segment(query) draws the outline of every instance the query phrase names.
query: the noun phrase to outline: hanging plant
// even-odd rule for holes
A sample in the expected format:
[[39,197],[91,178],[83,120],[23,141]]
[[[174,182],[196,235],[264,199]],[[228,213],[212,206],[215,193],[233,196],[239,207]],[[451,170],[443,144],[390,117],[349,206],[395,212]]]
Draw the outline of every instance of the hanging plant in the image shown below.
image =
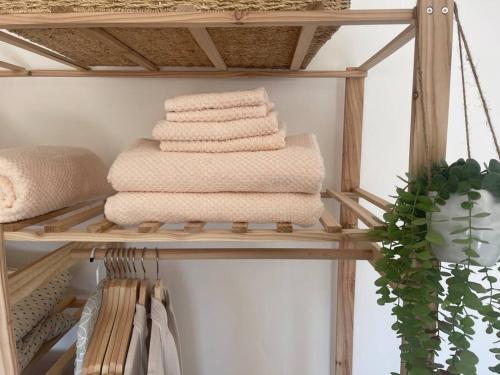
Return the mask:
[[[475,331],[476,323],[480,320],[486,324],[486,334],[497,336],[492,350],[498,363],[488,367],[491,372],[500,374],[500,284],[493,272],[500,269],[498,263],[500,256],[500,161],[492,160],[484,168],[475,160],[470,157],[469,130],[463,61],[463,44],[468,55],[468,59],[478,88],[499,158],[500,150],[462,26],[456,12],[459,35],[462,78],[468,150],[469,159],[461,159],[450,165],[444,163],[430,167],[427,172],[419,176],[406,176],[403,187],[396,189],[395,203],[390,212],[383,215],[387,228],[374,233],[382,240],[381,256],[375,268],[383,275],[376,281],[379,297],[378,304],[393,304],[392,312],[396,321],[392,327],[401,339],[401,359],[409,375],[447,374],[454,375],[476,375],[479,358],[470,348]],[[435,363],[445,341],[449,344],[451,355],[442,363]],[[452,263],[438,263],[444,261]]]

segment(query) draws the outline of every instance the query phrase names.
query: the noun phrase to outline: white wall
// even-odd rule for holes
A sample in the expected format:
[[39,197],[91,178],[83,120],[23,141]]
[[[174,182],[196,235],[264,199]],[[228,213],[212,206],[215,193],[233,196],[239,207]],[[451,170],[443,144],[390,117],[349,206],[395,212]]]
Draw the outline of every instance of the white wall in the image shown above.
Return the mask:
[[[324,261],[176,261],[162,264],[161,273],[171,290],[181,332],[186,375],[216,374],[325,375],[330,373],[331,331],[334,320],[335,263]],[[179,93],[216,90],[229,90],[265,86],[287,125],[290,134],[306,131],[318,134],[328,172],[327,185],[337,186],[339,181],[343,84],[342,80],[320,79],[182,79],[2,78],[0,86],[0,148],[28,144],[62,144],[83,146],[94,150],[109,164],[119,152],[136,138],[148,136],[155,121],[161,117],[163,99]],[[405,173],[408,161],[409,131],[413,48],[409,45],[372,71],[367,79],[362,174],[362,186],[382,196],[388,196],[397,182],[396,175]],[[359,261],[357,270],[355,328],[354,375],[387,374],[398,369],[398,342],[390,329],[392,322],[389,309],[377,307],[374,283],[376,275],[369,264]],[[460,4],[464,23],[491,108],[494,122],[498,124],[497,105],[500,95],[500,82],[496,62],[500,60],[500,51],[490,39],[500,33],[500,24],[494,20],[500,8],[497,0],[482,0],[479,7],[476,2],[461,0]],[[402,26],[345,27],[319,52],[310,69],[333,69],[358,65],[400,31]],[[465,147],[457,60],[454,60],[448,156],[450,161],[465,155]],[[473,156],[484,161],[495,156],[477,100],[472,100]],[[0,43],[0,59],[24,66],[40,68],[58,68],[58,64]],[[34,256],[48,249],[49,245],[27,244],[10,244],[12,264],[23,264]],[[414,6],[415,0],[353,0],[353,8],[406,8]],[[487,374],[493,358],[487,353],[492,341],[480,332],[475,348],[481,359],[479,374]],[[75,285],[81,291],[90,290],[95,283],[95,273],[89,264],[77,271]]]

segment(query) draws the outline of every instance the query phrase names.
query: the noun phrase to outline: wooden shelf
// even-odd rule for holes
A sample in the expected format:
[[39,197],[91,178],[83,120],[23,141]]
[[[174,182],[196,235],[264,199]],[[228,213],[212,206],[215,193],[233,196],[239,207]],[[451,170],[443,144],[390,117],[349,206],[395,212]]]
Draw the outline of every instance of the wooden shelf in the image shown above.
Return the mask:
[[[12,223],[4,224],[4,235],[6,240],[15,241],[59,241],[96,242],[214,242],[269,241],[336,242],[344,240],[355,242],[374,241],[370,230],[383,227],[383,222],[367,209],[358,203],[359,198],[387,207],[389,203],[363,190],[358,193],[340,193],[329,189],[321,195],[325,200],[334,199],[350,210],[367,225],[368,229],[344,229],[327,209],[314,228],[301,228],[289,223],[271,223],[264,228],[260,225],[242,222],[234,223],[220,223],[214,228],[207,223],[197,222],[190,222],[182,224],[166,224],[154,222],[146,222],[132,227],[122,228],[103,217],[103,201],[93,201],[49,213],[38,217]],[[86,228],[80,226],[85,222]]]

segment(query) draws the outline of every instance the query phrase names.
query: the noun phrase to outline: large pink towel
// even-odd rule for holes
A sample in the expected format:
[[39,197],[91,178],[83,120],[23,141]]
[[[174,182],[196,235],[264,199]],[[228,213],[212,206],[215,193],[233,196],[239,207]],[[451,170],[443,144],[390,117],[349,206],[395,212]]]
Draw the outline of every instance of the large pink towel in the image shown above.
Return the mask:
[[4,149],[0,150],[0,223],[10,222],[33,217],[96,197],[111,194],[111,189],[106,180],[106,168],[100,159],[91,151],[81,148],[50,146],[35,146]]
[[255,106],[265,104],[269,101],[267,93],[263,87],[251,90],[227,92],[215,93],[207,93],[182,95],[169,99],[165,100],[165,110],[168,112],[173,112],[192,111],[210,109],[217,109],[247,106]]
[[251,118],[259,118],[267,116],[268,114],[275,106],[271,103],[268,103],[259,105],[236,107],[217,109],[198,110],[178,112],[166,112],[166,121],[185,122],[217,122]]
[[264,117],[243,119],[219,122],[178,122],[162,120],[157,123],[153,130],[153,138],[158,140],[169,141],[222,141],[241,138],[268,135],[278,132],[279,123],[276,112],[272,112]]
[[251,151],[255,152],[260,151],[278,150],[285,148],[285,137],[286,133],[284,125],[279,131],[273,134],[258,136],[225,140],[205,141],[161,141],[160,146],[160,150],[168,152],[183,152],[206,153],[221,153],[238,152]]
[[310,226],[317,222],[323,211],[323,205],[319,194],[241,193],[141,193],[121,192],[107,200],[105,207],[105,214],[108,219],[115,223],[122,225],[133,225],[149,221],[154,221],[166,223],[181,223],[189,221],[224,222],[245,221],[255,223],[266,223],[289,222],[304,226]]
[[158,141],[142,139],[137,141],[117,157],[109,172],[108,179],[117,191],[148,192],[264,192],[307,193],[313,194],[320,192],[324,174],[324,167],[315,135],[305,134],[286,138],[286,147],[282,150],[255,152],[220,153],[178,153],[164,152],[160,150]]

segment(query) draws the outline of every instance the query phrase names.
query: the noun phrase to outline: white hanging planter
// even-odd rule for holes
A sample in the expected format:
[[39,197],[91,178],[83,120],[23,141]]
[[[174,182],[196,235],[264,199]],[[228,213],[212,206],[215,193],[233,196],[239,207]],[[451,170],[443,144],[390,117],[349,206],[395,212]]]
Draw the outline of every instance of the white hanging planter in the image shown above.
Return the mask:
[[[479,253],[479,258],[475,258],[474,261],[485,267],[494,266],[500,259],[500,200],[496,198],[486,190],[480,190],[481,198],[477,200],[472,211],[472,215],[484,212],[490,213],[488,217],[473,218],[473,227],[484,228],[490,228],[493,230],[472,231],[472,235],[477,238],[488,243],[484,243],[474,240],[472,247]],[[468,222],[451,220],[452,218],[468,216],[469,211],[461,207],[461,203],[465,200],[464,196],[452,195],[447,201],[444,206],[440,206],[441,212],[433,213],[432,218],[431,229],[441,234],[445,240],[445,244],[441,246],[433,244],[432,248],[435,255],[441,262],[462,263],[467,257],[463,251],[464,245],[455,243],[452,240],[468,237],[469,231],[458,234],[450,234],[453,232],[468,225]]]

